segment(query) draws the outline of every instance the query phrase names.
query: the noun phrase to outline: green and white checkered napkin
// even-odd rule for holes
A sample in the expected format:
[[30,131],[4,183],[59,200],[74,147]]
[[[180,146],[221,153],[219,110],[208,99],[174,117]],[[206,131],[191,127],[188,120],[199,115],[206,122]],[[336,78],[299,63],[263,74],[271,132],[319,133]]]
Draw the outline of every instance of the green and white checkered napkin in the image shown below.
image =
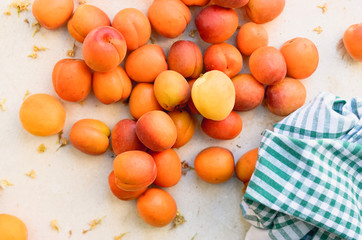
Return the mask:
[[263,134],[256,167],[241,204],[242,211],[245,218],[258,228],[269,229],[269,238],[278,240],[289,239],[349,239],[358,240],[362,238],[362,99],[355,98],[348,102],[329,93],[321,93],[314,101],[293,113],[275,125],[273,132],[266,130]]

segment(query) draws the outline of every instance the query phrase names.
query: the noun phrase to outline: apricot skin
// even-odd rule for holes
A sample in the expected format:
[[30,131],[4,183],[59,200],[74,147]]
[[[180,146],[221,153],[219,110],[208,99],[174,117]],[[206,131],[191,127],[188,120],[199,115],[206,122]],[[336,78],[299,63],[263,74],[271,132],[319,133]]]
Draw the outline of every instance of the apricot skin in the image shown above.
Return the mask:
[[358,23],[360,24],[354,24],[348,27],[343,36],[343,42],[346,49],[349,54],[353,59],[357,61],[362,62],[362,23]]
[[191,115],[186,111],[184,110],[176,110],[168,113],[175,125],[177,130],[177,138],[175,144],[171,147],[176,148],[178,148],[183,146],[184,145],[188,142],[189,142],[193,135],[195,130],[195,122]]
[[268,45],[268,34],[264,27],[261,25],[256,24],[252,22],[248,22],[241,27],[237,35],[236,42],[237,47],[241,53],[245,54],[245,55],[249,56],[257,49]]
[[134,191],[126,191],[121,189],[116,185],[114,171],[113,171],[109,174],[108,181],[108,182],[110,189],[114,196],[121,200],[126,201],[128,201],[136,199],[143,193],[147,190],[147,187]]
[[[200,113],[195,106],[193,100],[191,96],[189,100],[187,103],[187,107],[191,114],[200,114]],[[191,92],[192,90],[193,85],[196,80],[197,79],[192,79],[188,81]]]
[[281,14],[284,8],[285,4],[285,0],[272,0],[274,1],[266,0],[249,0],[248,4],[245,7],[246,12],[249,18],[254,22],[258,24],[262,24],[271,21]]
[[242,120],[240,116],[234,111],[232,111],[229,115],[228,117],[221,121],[216,121],[204,118],[203,119],[201,123],[201,127],[204,133],[211,137],[215,139],[224,140],[228,140],[233,139],[239,135],[242,129]]
[[26,226],[23,221],[22,221],[17,217],[12,215],[6,214],[0,214],[0,239],[5,240],[27,240],[28,238],[28,231]]
[[213,0],[214,4],[215,4],[222,7],[229,8],[240,8],[246,5],[249,1],[250,0]]
[[235,168],[235,172],[237,177],[240,181],[244,182],[244,184],[249,182],[250,178],[251,178],[254,171],[257,160],[258,152],[258,147],[247,152],[242,156],[239,159],[236,164]]
[[182,2],[186,4],[188,6],[203,6],[207,5],[210,1],[211,0],[182,0]]

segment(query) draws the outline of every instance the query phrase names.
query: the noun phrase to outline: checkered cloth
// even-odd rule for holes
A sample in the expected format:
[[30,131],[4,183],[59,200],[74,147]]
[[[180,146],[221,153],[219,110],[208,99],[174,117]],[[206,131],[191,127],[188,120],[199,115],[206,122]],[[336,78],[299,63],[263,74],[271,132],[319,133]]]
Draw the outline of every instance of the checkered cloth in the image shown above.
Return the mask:
[[242,213],[246,219],[258,228],[269,229],[269,235],[271,239],[280,240],[287,239],[293,240],[300,239],[304,240],[319,239],[343,239],[358,240],[362,238],[362,99],[355,98],[348,102],[329,93],[321,93],[314,101],[296,111],[274,126],[274,132],[265,131],[260,145],[256,167],[241,204]]

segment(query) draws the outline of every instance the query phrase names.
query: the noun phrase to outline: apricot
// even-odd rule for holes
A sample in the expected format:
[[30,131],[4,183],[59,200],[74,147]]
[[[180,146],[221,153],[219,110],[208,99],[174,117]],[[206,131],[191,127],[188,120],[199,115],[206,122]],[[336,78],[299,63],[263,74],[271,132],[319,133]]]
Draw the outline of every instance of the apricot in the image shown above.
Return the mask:
[[200,11],[195,20],[196,27],[200,35],[201,39],[208,43],[220,43],[225,41],[231,37],[237,29],[238,23],[238,17],[236,13],[233,9],[220,7],[216,5],[211,5],[206,7]]
[[114,171],[113,171],[109,174],[108,181],[110,189],[114,196],[115,196],[119,199],[124,201],[128,201],[133,200],[137,198],[148,189],[145,187],[135,191],[127,191],[123,190],[116,185]]
[[140,216],[146,223],[152,226],[157,227],[162,227],[167,225],[171,223],[176,216],[177,210],[177,206],[175,201],[171,195],[162,189],[154,188],[149,189],[137,199],[137,209]]
[[112,23],[112,27],[116,28],[124,37],[127,45],[127,50],[134,50],[146,44],[151,36],[151,25],[146,15],[142,12],[137,9],[133,8],[125,8],[118,12],[114,18]]
[[168,111],[172,111],[176,108],[179,108],[186,104],[190,97],[190,89],[187,81],[182,75],[175,71],[171,70],[167,70],[158,75],[154,83],[154,90],[155,96],[158,102],[164,109]]
[[177,130],[175,125],[172,119],[165,112],[156,110],[152,111],[146,113],[139,118],[136,124],[136,133],[140,141],[147,147],[153,151],[159,152],[171,148],[175,144],[177,136]]
[[211,0],[182,0],[182,2],[188,6],[203,6],[207,5],[210,1]]
[[235,168],[235,172],[237,177],[240,181],[244,182],[244,184],[249,182],[254,171],[257,160],[258,154],[258,147],[247,152],[239,158],[239,159],[236,164]]
[[249,1],[250,0],[213,0],[213,3],[219,6],[226,8],[240,8],[246,5]]
[[263,26],[252,22],[248,22],[241,27],[237,35],[236,40],[236,45],[240,52],[245,55],[249,56],[257,49],[268,45],[268,40],[269,40],[267,32]]
[[286,75],[287,70],[286,63],[283,56],[279,50],[273,47],[268,46],[259,48],[252,53],[249,60],[249,66],[251,73],[260,83],[268,85],[272,85],[277,83],[284,79]]
[[277,115],[282,116],[286,116],[293,112],[299,108],[305,103],[306,97],[306,90],[303,84],[298,80],[293,79],[288,77],[280,82],[272,86],[267,86],[265,94],[265,101],[266,105],[271,112]]
[[228,43],[217,43],[219,44],[214,44],[207,48],[204,54],[204,63],[206,71],[217,70],[224,72],[227,76],[231,78],[237,74],[241,71],[243,65],[243,61],[242,56],[238,49],[232,45]]
[[110,104],[119,101],[126,100],[130,95],[132,88],[132,84],[130,79],[123,68],[118,65],[115,69],[107,72],[94,72],[93,79],[93,90],[97,99],[101,102],[105,104]]
[[73,12],[74,6],[73,0],[34,0],[32,4],[32,13],[41,26],[49,30],[56,29],[62,26],[71,16]]
[[110,136],[110,130],[106,124],[101,121],[93,119],[81,119],[74,124],[71,129],[69,134],[69,138],[70,142],[74,147],[83,152],[87,154],[94,155],[99,155],[105,152],[109,145],[109,141],[108,137]]
[[224,73],[220,71],[216,70],[211,71],[207,72],[197,79],[193,85],[191,93],[193,101],[197,110],[199,111],[202,116],[209,119],[219,121],[225,119],[229,115],[232,110],[234,106],[235,100],[235,89],[233,84],[230,78]]
[[106,72],[111,70],[117,67],[123,60],[126,54],[127,50],[125,39],[119,31],[112,27],[106,26],[94,28],[91,32],[90,31],[84,40],[83,45],[83,56],[85,61],[89,67],[95,71],[100,72]]
[[215,139],[224,140],[229,140],[234,138],[238,136],[240,133],[242,129],[242,120],[240,116],[234,111],[232,111],[225,119],[220,121],[216,121],[204,118],[203,119],[201,123],[201,127],[204,133],[211,137]]
[[129,100],[129,109],[131,114],[135,119],[139,119],[141,116],[147,112],[154,110],[163,110],[163,109],[156,99],[154,92],[154,88],[153,84],[149,83],[138,83],[134,88],[132,92],[131,93]]
[[280,51],[284,57],[287,67],[287,75],[293,78],[298,79],[303,79],[309,77],[317,69],[319,58],[318,50],[312,41],[308,39],[299,37],[290,40],[284,43],[281,48]]
[[157,32],[161,35],[168,38],[175,38],[183,33],[186,27],[191,19],[191,13],[188,7],[180,0],[154,0],[148,10],[148,17],[150,22],[152,26],[155,30]]
[[140,141],[137,136],[135,131],[136,125],[136,121],[129,119],[123,119],[116,123],[112,130],[111,137],[111,141],[113,152],[117,155],[124,152],[133,150],[137,150],[146,151],[147,149]]
[[52,74],[52,78],[53,86],[56,92],[60,98],[67,101],[78,102],[84,100],[88,95],[91,89],[92,77],[92,72],[90,68],[86,64],[83,60],[77,59],[62,59],[55,64]]
[[358,23],[360,24],[354,24],[348,27],[344,33],[343,38],[343,42],[346,49],[349,54],[353,59],[357,61],[362,62],[362,43],[361,45],[362,39],[362,23]]
[[195,158],[194,163],[195,170],[198,176],[203,180],[209,183],[213,183],[214,184],[226,182],[228,180],[233,176],[234,170],[234,161],[233,154],[227,149],[220,147],[210,147],[201,151]]
[[[200,113],[196,108],[193,102],[192,97],[190,97],[188,102],[187,103],[188,111],[189,109],[190,113],[195,114],[200,114]],[[192,87],[194,83],[196,80],[197,79],[193,79],[188,81],[191,92],[192,91]]]
[[113,163],[115,178],[115,182],[117,186],[123,190],[128,191],[137,191],[143,189],[151,184],[155,180],[157,173],[156,165],[152,156],[146,152],[135,150],[120,153],[115,159]]
[[157,175],[155,180],[154,183],[155,184],[161,187],[171,187],[177,184],[181,178],[182,173],[181,162],[181,161],[177,153],[172,149],[168,149],[160,152],[154,152],[151,154],[154,158],[157,170]]
[[274,1],[266,0],[249,0],[248,4],[245,7],[246,12],[248,16],[252,21],[256,23],[261,24],[271,21],[280,15],[284,8],[285,4],[285,0],[272,0]]
[[193,135],[195,130],[195,122],[191,115],[185,110],[174,110],[176,111],[169,112],[168,115],[170,116],[174,123],[176,127],[177,131],[177,136],[175,144],[171,147],[176,148],[177,148],[181,147],[187,143],[188,142],[189,142]]
[[76,9],[74,13],[67,23],[67,27],[69,32],[74,39],[81,43],[82,43],[89,32],[98,27],[105,26],[110,26],[111,24],[110,20],[106,13],[97,7],[92,5],[86,4],[80,4]]
[[55,98],[47,94],[33,94],[26,98],[22,104],[19,111],[19,117],[22,124],[25,130],[34,135],[39,136],[47,136],[56,134],[62,130],[64,126],[66,115],[65,109],[61,103]]
[[235,104],[233,109],[236,111],[247,111],[255,108],[261,104],[264,98],[264,94],[265,90],[263,85],[259,82],[250,74],[239,74],[231,79],[234,85],[236,98],[235,100]]
[[7,214],[0,214],[0,239],[5,240],[27,240],[28,238],[28,231],[26,226],[22,220],[15,216]]
[[199,77],[203,69],[203,59],[201,51],[199,47],[195,43],[191,41],[180,40],[173,43],[168,53],[167,62],[170,70],[176,71],[186,78],[194,78]]
[[162,72],[168,69],[168,66],[166,61],[166,57],[161,47],[157,45],[153,44],[147,44],[137,49],[130,54],[127,58],[125,64],[125,69],[129,77],[133,80],[137,82],[153,82],[158,75]]

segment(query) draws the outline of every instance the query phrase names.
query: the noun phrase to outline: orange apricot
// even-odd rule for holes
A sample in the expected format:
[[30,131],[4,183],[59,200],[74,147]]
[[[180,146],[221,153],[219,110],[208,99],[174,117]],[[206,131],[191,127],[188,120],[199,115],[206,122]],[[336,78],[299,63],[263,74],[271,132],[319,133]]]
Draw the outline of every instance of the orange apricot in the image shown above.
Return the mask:
[[227,8],[240,8],[246,5],[249,1],[250,0],[213,0],[213,3],[219,6]]
[[160,46],[153,44],[147,44],[133,51],[127,58],[125,64],[125,69],[129,77],[133,80],[137,82],[153,82],[160,73],[164,71],[168,68],[165,54],[163,50]]
[[55,98],[47,94],[34,94],[26,98],[22,104],[19,113],[19,117],[22,124],[25,130],[34,135],[39,136],[46,136],[53,135],[59,133],[63,129],[65,121],[66,115],[65,109],[61,103]]
[[116,28],[124,37],[127,45],[127,50],[134,50],[147,43],[151,35],[151,25],[146,15],[142,12],[137,9],[133,8],[126,8],[119,11],[114,18],[112,23],[112,27]]
[[344,33],[343,38],[343,42],[346,49],[349,54],[353,59],[357,61],[362,62],[362,43],[361,45],[362,39],[362,23],[358,23],[360,24],[354,24],[348,27]]
[[108,182],[110,189],[114,196],[115,196],[119,199],[124,201],[128,201],[133,200],[137,198],[148,189],[145,187],[135,191],[127,191],[123,190],[116,185],[114,170],[109,174],[108,181]]
[[84,100],[88,95],[91,89],[92,77],[92,72],[90,68],[85,64],[84,60],[76,59],[62,59],[55,64],[52,74],[52,78],[53,86],[56,92],[60,98],[67,101],[78,102]]
[[0,239],[3,240],[27,240],[28,238],[28,231],[26,226],[23,221],[18,218],[18,217],[8,214],[0,214]]
[[[199,112],[194,104],[192,97],[190,97],[189,101],[187,103],[187,107],[190,112],[190,113],[195,114],[200,114],[200,112]],[[192,90],[193,85],[197,79],[192,79],[188,81],[191,92]]]
[[237,35],[236,42],[237,47],[241,53],[245,54],[245,55],[249,56],[257,49],[268,45],[268,34],[264,27],[255,23],[251,22],[248,22],[241,27]]
[[205,118],[204,117],[201,123],[201,127],[204,133],[211,137],[215,139],[224,140],[229,140],[234,138],[238,136],[242,130],[242,120],[240,116],[234,111],[232,111],[225,119],[220,121],[216,121]]
[[191,115],[185,110],[174,110],[176,111],[169,112],[168,115],[170,116],[174,123],[176,127],[177,131],[177,136],[175,144],[171,147],[176,148],[177,148],[181,147],[187,143],[188,142],[189,142],[193,135],[195,130],[195,122]]
[[245,7],[246,12],[248,16],[252,21],[256,23],[261,24],[271,21],[281,14],[284,8],[285,4],[285,0],[272,0],[274,1],[266,0],[249,0],[248,4]]
[[203,6],[207,5],[210,1],[211,0],[182,0],[182,2],[188,6]]
[[258,147],[247,152],[243,155],[241,156],[237,162],[235,167],[235,171],[237,178],[241,181],[245,183],[248,183],[254,171],[257,160],[258,154]]
[[176,216],[177,211],[177,207],[176,203],[174,199],[170,194],[163,190],[156,188],[152,188],[147,190],[144,194],[139,197],[137,201],[137,209],[140,216],[146,223],[152,226],[157,227],[162,227],[167,225],[172,222],[172,221]]
[[151,153],[155,161],[156,166],[157,170],[157,175],[155,180],[154,183],[155,184],[161,187],[171,187],[177,184],[181,178],[182,173],[181,162],[181,161],[178,155],[175,150],[171,149],[169,149],[159,152],[155,152]]

